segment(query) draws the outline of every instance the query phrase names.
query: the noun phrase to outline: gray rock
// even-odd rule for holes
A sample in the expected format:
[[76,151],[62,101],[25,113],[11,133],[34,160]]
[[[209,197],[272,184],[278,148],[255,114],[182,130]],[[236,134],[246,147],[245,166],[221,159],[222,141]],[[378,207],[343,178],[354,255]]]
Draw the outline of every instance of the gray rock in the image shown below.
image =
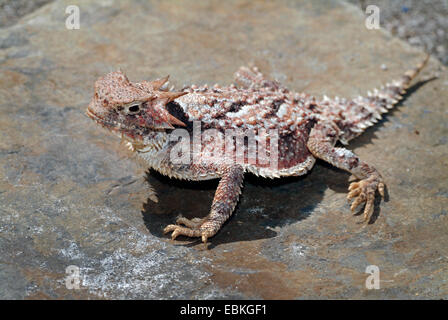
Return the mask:
[[[80,7],[81,29],[65,30],[65,8],[70,1],[57,1],[24,18],[16,25],[0,31],[0,298],[145,299],[181,299],[256,298],[268,299],[321,298],[448,298],[448,244],[446,208],[448,204],[447,124],[448,78],[444,68],[439,78],[416,86],[402,103],[382,121],[351,144],[350,148],[381,171],[388,185],[389,201],[377,204],[375,224],[359,225],[360,217],[353,217],[345,200],[349,175],[319,161],[308,176],[272,181],[247,176],[242,198],[233,217],[211,241],[210,250],[204,250],[199,241],[183,238],[173,242],[162,234],[163,227],[181,213],[188,217],[207,215],[217,182],[190,183],[167,179],[145,169],[115,137],[102,131],[83,114],[91,97],[95,78],[122,67],[132,80],[154,79],[170,74],[174,85],[231,82],[233,73],[240,65],[254,63],[264,72],[282,80],[288,87],[318,95],[356,96],[397,77],[422,59],[423,54],[381,30],[367,30],[364,26],[364,16],[352,5],[331,1],[231,2],[213,1],[206,3],[191,0],[177,3],[149,1],[110,2],[84,1]],[[381,290],[368,290],[365,286],[367,265],[377,265],[381,273]],[[73,275],[66,273],[68,266],[79,267],[80,289],[69,289]],[[425,75],[441,66],[437,61],[431,60]],[[152,202],[154,189],[158,195],[158,203]]]

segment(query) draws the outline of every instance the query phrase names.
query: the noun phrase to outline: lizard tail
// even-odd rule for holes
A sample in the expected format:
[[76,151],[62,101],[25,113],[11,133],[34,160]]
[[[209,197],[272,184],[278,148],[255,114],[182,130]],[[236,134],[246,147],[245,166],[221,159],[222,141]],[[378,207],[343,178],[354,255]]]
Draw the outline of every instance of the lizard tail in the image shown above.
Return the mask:
[[367,97],[358,97],[352,100],[348,100],[344,101],[340,114],[341,118],[337,123],[343,132],[340,137],[340,141],[345,144],[350,140],[358,136],[368,127],[372,125],[382,118],[382,114],[385,113],[400,101],[413,80],[425,66],[429,59],[429,54],[427,54],[424,60],[414,68],[405,72],[403,76],[399,80],[395,80],[378,89],[376,89],[372,92],[369,91]]

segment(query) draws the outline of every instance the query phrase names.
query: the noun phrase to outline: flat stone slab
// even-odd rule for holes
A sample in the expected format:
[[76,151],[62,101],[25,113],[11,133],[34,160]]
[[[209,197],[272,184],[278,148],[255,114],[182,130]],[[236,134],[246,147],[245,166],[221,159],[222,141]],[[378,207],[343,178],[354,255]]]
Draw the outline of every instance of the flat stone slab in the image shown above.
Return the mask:
[[[240,65],[253,64],[291,89],[318,95],[354,97],[395,78],[423,59],[425,55],[381,30],[367,30],[362,12],[353,6],[335,1],[224,2],[174,1],[91,1],[80,4],[80,30],[67,30],[65,9],[71,1],[59,1],[45,6],[13,26],[0,31],[0,298],[37,299],[91,298],[194,299],[239,298],[284,299],[333,298],[389,299],[412,298],[448,298],[448,168],[447,127],[448,75],[443,68],[438,79],[415,85],[404,101],[379,123],[348,146],[383,174],[388,185],[389,201],[377,203],[375,223],[367,225],[360,223],[362,218],[351,214],[346,199],[349,175],[320,161],[307,176],[271,181],[247,176],[241,200],[233,217],[205,250],[200,242],[185,238],[172,242],[161,230],[181,213],[187,217],[206,216],[218,181],[190,183],[168,179],[147,170],[117,139],[100,128],[83,114],[93,92],[93,83],[101,75],[121,67],[133,81],[154,79],[170,74],[173,85],[230,83],[234,72]],[[368,266],[377,266],[380,272],[380,289],[367,289]],[[79,271],[80,289],[74,289],[67,272],[69,266]],[[442,67],[432,58],[423,77]],[[153,202],[155,191],[159,202]]]

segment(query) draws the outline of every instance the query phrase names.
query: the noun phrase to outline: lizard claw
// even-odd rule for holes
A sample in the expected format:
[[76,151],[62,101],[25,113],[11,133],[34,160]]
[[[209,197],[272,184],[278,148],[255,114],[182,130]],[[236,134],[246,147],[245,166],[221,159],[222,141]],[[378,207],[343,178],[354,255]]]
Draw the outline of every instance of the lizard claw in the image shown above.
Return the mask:
[[360,204],[365,203],[364,214],[364,222],[368,221],[374,209],[375,191],[378,190],[381,196],[384,197],[384,188],[385,186],[383,182],[377,181],[380,180],[376,177],[372,177],[374,178],[369,178],[356,182],[351,183],[348,189],[350,191],[347,196],[348,200],[355,198],[351,206],[351,211],[354,211]]
[[182,235],[190,237],[200,237],[202,232],[198,229],[193,229],[186,227],[182,227],[184,226],[170,224],[164,228],[164,234],[171,232],[172,232],[171,237],[172,240],[174,240],[180,235]]
[[212,234],[206,230],[201,230],[201,227],[205,219],[196,218],[190,219],[183,217],[179,217],[176,221],[177,225],[170,224],[164,228],[164,234],[172,232],[171,239],[174,240],[180,235],[191,237],[202,237],[202,242],[207,243],[207,238],[211,236]]

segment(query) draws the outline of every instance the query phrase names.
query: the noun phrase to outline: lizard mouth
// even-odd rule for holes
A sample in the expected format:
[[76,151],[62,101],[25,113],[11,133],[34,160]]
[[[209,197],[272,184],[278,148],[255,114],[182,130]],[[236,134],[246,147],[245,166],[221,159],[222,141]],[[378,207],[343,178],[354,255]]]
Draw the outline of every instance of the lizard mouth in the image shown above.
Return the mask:
[[89,118],[95,121],[95,122],[116,135],[122,139],[124,139],[124,138],[128,141],[133,142],[137,142],[141,137],[138,135],[132,134],[127,131],[119,122],[113,120],[109,120],[109,121],[98,115],[89,107],[88,107],[85,113]]
[[91,107],[88,107],[85,113],[88,117],[95,121],[98,121],[96,120],[101,119],[89,108]]
[[88,117],[95,121],[98,124],[111,130],[118,131],[122,127],[120,123],[116,121],[112,120],[108,120],[102,117],[97,114],[89,107],[88,107],[85,113]]
[[120,126],[119,125],[117,122],[113,121],[108,121],[106,120],[102,117],[98,115],[92,110],[88,107],[85,113],[88,117],[95,121],[95,123],[99,124],[102,126],[112,130],[118,130]]

